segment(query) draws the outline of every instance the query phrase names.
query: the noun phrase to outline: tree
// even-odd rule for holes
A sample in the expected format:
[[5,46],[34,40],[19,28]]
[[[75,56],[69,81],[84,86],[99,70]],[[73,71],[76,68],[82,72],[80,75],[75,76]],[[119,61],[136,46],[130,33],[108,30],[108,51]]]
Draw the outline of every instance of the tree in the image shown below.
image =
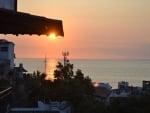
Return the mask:
[[24,77],[24,82],[25,90],[27,94],[26,94],[28,97],[28,101],[29,99],[30,103],[36,104],[37,102],[37,101],[41,100],[43,101],[50,100],[49,93],[50,88],[48,86],[47,80],[45,80],[46,74],[44,73],[39,72],[41,71],[35,71],[31,74],[25,74]]
[[63,65],[60,61],[56,66],[56,70],[54,72],[54,76],[55,78],[54,83],[55,91],[53,91],[58,93],[55,95],[57,100],[66,100],[72,103],[72,104],[75,109],[76,112],[77,108],[80,108],[80,104],[81,105],[86,103],[80,103],[86,101],[90,98],[93,98],[94,88],[91,80],[88,76],[84,76],[84,75],[81,70],[82,69],[78,69],[74,75],[73,67],[73,63],[72,65],[68,59],[67,62],[63,63],[66,65]]
[[59,61],[57,66],[56,64],[56,70],[54,72],[54,78],[57,80],[65,80],[66,81],[72,79],[73,75],[73,64],[70,63],[68,59],[66,65],[62,65],[61,61],[60,63]]

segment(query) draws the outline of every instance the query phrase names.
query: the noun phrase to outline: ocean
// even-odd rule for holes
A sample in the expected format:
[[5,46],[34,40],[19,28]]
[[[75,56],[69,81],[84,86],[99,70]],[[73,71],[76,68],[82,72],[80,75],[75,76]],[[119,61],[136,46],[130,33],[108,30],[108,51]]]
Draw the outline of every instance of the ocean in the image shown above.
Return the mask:
[[[117,88],[119,80],[120,81],[125,81],[129,82],[129,85],[142,87],[142,81],[145,80],[150,80],[150,60],[102,60],[84,59],[71,59],[70,61],[73,65],[74,63],[74,71],[78,70],[76,69],[81,69],[85,76],[89,76],[92,80],[94,82],[105,83],[109,83],[113,88]],[[15,65],[18,66],[20,62],[21,63],[22,63],[25,69],[28,70],[29,73],[33,73],[33,72],[38,70],[41,72],[45,72],[45,68],[48,76],[47,75],[47,79],[53,79],[53,73],[56,68],[58,61],[63,63],[63,60],[57,59],[47,59],[46,68],[45,67],[44,59],[23,58],[18,58],[16,59],[15,60]]]

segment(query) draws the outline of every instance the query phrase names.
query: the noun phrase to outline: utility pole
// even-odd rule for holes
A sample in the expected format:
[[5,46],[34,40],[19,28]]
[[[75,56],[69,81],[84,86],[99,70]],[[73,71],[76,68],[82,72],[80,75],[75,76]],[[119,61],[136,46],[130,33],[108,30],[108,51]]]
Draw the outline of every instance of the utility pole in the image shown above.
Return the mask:
[[45,63],[45,74],[47,74],[47,58],[45,54],[44,65]]
[[64,58],[64,68],[66,66],[67,60],[67,56],[69,56],[69,52],[67,51],[63,52],[62,53],[62,54]]

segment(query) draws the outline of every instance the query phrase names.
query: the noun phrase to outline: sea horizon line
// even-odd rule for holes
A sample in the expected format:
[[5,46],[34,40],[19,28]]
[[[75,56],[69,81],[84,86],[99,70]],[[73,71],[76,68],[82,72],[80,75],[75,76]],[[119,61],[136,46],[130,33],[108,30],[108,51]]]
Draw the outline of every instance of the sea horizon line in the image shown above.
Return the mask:
[[[138,60],[142,60],[140,61],[146,60],[150,60],[150,59],[146,58],[137,58],[133,59],[129,58],[122,58],[116,59],[118,58],[111,58],[113,59],[109,58],[104,58],[106,59],[102,58],[69,58],[68,56],[68,59],[73,60],[111,60],[109,61],[113,60],[117,60],[115,61],[119,60],[117,61],[122,60],[123,62],[123,60],[127,61],[125,60],[136,60],[134,61]],[[45,59],[45,57],[41,58],[43,57],[18,57],[14,59]],[[55,59],[59,60],[63,60],[63,56],[62,58],[56,58],[46,57],[46,59],[52,59],[50,60],[54,59],[57,60]]]

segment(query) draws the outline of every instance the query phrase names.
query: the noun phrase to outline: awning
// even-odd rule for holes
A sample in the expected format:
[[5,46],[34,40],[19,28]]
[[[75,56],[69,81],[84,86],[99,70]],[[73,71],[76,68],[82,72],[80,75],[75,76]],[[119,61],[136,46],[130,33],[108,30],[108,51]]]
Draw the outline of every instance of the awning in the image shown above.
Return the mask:
[[39,16],[29,14],[20,12],[17,12],[9,10],[4,9],[0,9],[0,34],[15,34],[13,35],[25,34],[34,35],[32,34],[43,35],[48,35],[52,33],[55,33],[56,36],[64,36],[62,21],[60,20],[51,19]]

